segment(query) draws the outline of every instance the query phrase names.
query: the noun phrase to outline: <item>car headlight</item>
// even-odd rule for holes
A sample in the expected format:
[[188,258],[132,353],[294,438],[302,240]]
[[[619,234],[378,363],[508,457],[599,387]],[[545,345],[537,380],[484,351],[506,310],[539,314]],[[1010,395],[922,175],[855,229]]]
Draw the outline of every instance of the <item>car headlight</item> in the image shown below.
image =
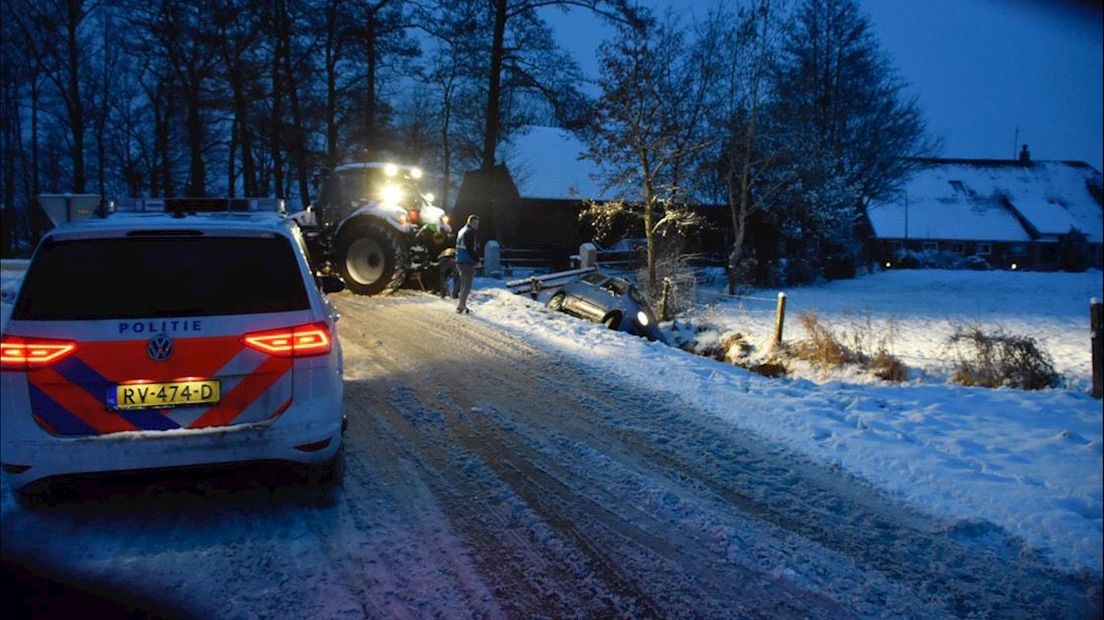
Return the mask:
[[391,163],[387,163],[383,168],[384,172],[387,177],[394,177],[398,175],[399,171],[399,167],[395,164]]
[[411,178],[416,180],[421,179],[424,173],[420,168],[416,167],[412,167],[409,172]]
[[649,319],[647,315],[642,311],[638,311],[636,316],[637,320],[640,325],[645,327],[649,325]]
[[398,203],[402,201],[404,192],[400,186],[391,183],[387,183],[380,188],[379,195],[380,200],[387,203]]

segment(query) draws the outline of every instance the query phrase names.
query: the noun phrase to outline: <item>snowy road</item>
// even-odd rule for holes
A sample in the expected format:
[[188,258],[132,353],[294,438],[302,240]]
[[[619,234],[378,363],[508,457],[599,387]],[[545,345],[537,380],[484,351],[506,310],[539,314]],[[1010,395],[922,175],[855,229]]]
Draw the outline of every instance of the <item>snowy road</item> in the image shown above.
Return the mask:
[[945,522],[919,514],[836,469],[826,468],[657,393],[624,387],[487,326],[479,317],[458,317],[445,302],[406,293],[390,299],[337,296],[346,362],[347,472],[335,504],[319,504],[300,489],[283,488],[278,479],[219,475],[158,481],[141,478],[104,484],[78,503],[28,512],[16,507],[6,487],[3,500],[4,559],[43,565],[110,593],[124,591],[202,617],[264,618],[459,617],[809,617],[1090,617],[1100,614],[1100,582],[1092,576],[1063,574],[987,521]]

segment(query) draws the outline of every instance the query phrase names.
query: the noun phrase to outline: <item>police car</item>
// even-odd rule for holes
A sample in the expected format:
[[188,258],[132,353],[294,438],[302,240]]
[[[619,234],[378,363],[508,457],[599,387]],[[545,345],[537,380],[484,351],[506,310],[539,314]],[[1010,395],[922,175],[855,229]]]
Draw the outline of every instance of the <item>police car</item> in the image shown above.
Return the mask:
[[0,343],[0,465],[14,488],[28,495],[54,477],[127,470],[271,460],[304,464],[313,481],[329,484],[340,481],[343,417],[342,355],[336,331],[337,314],[323,293],[342,289],[340,281],[314,279],[298,227],[284,216],[282,201],[271,199],[228,200],[133,200],[119,203],[105,216],[56,227],[42,239],[33,256]]

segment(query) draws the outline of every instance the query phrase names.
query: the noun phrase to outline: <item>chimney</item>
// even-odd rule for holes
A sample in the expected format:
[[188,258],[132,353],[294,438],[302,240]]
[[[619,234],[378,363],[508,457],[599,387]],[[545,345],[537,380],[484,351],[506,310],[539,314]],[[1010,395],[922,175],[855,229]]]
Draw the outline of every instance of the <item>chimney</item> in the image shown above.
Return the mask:
[[1031,159],[1029,150],[1027,145],[1024,144],[1019,154],[1019,162],[1023,164],[1027,164],[1031,163]]

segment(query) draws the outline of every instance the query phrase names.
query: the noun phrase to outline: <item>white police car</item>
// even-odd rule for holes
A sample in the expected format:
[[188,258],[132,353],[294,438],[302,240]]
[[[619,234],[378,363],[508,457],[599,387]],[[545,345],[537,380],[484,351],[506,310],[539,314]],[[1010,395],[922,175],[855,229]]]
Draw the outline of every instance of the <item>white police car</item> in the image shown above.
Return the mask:
[[282,201],[267,199],[196,201],[130,200],[105,217],[57,227],[45,236],[34,253],[0,345],[0,465],[14,488],[26,492],[41,486],[28,484],[54,477],[114,471],[268,460],[303,463],[318,482],[337,483],[341,472],[343,413],[342,357],[335,324],[338,315],[318,287],[340,291],[340,281],[316,281],[309,268],[299,228],[284,216]]

